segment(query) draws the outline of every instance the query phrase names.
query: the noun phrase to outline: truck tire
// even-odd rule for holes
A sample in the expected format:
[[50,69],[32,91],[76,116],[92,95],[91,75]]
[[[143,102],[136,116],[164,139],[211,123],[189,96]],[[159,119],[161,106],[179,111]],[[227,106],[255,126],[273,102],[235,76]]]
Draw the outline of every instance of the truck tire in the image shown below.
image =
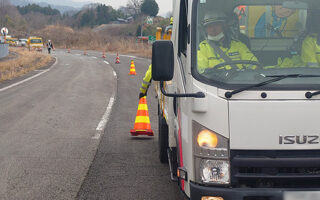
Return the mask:
[[161,163],[168,163],[168,156],[167,152],[168,146],[168,126],[164,117],[160,114],[159,117],[159,125],[158,129],[159,133],[158,143],[159,149],[159,159]]

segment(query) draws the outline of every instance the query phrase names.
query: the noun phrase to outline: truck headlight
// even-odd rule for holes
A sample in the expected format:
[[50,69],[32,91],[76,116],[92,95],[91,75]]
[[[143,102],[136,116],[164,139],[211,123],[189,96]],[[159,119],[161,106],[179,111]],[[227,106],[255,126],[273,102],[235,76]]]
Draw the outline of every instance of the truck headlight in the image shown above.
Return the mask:
[[193,129],[194,147],[194,151],[195,155],[202,157],[204,156],[208,156],[214,158],[228,158],[229,156],[229,143],[228,139],[214,132],[194,121],[193,122]]
[[207,184],[230,184],[230,174],[229,151],[229,140],[221,135],[203,126],[195,121],[194,120],[192,125],[193,131],[193,143],[194,165],[195,173],[197,182]]
[[219,160],[214,160],[202,159],[200,162],[200,171],[201,179],[204,183],[229,184],[230,182],[229,170],[230,166],[229,165],[229,161]]

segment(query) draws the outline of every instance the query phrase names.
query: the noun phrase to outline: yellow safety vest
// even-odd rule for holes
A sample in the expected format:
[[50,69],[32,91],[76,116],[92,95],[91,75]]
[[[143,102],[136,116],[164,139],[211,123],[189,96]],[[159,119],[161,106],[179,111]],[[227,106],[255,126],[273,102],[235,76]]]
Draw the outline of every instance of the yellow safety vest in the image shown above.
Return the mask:
[[[214,67],[218,64],[225,62],[226,62],[219,54],[214,52],[214,50],[206,40],[200,43],[198,53],[197,52],[198,58],[198,69],[199,73],[203,73],[205,69]],[[232,39],[230,46],[230,48],[226,48],[221,46],[219,46],[224,53],[232,60],[245,60],[258,61],[256,57],[253,54],[247,47],[246,45],[239,41],[233,40]],[[220,68],[229,70],[233,68],[230,66],[224,66]],[[238,64],[237,67],[242,70],[243,66],[243,65]],[[249,63],[248,66],[250,66]]]
[[151,72],[152,67],[150,64],[149,67],[143,79],[140,90],[141,93],[146,94],[146,93],[148,89],[151,84],[152,76],[152,70]]
[[309,66],[310,67],[314,66],[315,67],[319,67],[320,59],[320,47],[317,43],[318,34],[312,34],[310,35],[304,39],[302,46],[301,58],[305,65]]

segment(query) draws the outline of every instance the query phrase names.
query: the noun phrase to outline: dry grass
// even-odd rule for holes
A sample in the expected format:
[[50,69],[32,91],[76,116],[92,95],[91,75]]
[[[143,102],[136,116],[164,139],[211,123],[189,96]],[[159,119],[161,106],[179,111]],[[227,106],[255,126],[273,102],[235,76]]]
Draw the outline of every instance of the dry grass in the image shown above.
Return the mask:
[[[88,28],[79,30],[75,30],[69,27],[58,25],[50,25],[43,29],[30,34],[42,37],[46,41],[50,38],[53,42],[55,48],[64,48],[102,51],[115,53],[136,55],[144,57],[151,58],[152,52],[152,46],[149,44],[136,43],[135,37],[128,37],[120,36],[125,32],[134,30],[133,25],[129,26],[108,26],[107,30],[98,31],[94,31]],[[43,53],[33,52],[20,48],[10,48],[10,51],[19,54],[19,57],[15,59],[3,61],[0,62],[0,81],[9,80],[27,73],[29,72],[47,65],[52,61],[52,57]]]
[[151,45],[141,43],[137,43],[133,40],[127,39],[121,39],[121,38],[115,41],[109,41],[103,44],[102,44],[95,46],[91,47],[96,50],[103,51],[118,53],[124,54],[122,53],[124,53],[136,55],[146,57],[151,58],[152,52],[152,50]]
[[53,58],[50,56],[42,53],[36,52],[31,52],[25,49],[21,48],[10,48],[10,52],[11,51],[19,55],[18,56],[18,57],[14,59],[2,61],[0,63],[0,81],[6,80],[10,80],[14,78],[22,75],[34,70],[45,66],[52,62]]
[[115,28],[110,30],[109,27],[108,32],[100,31],[94,31],[88,28],[80,30],[73,30],[72,28],[59,25],[51,25],[46,27],[46,28],[33,34],[43,37],[44,41],[49,39],[52,41],[56,48],[68,48],[72,49],[93,50],[124,54],[131,54],[151,58],[152,52],[152,48],[150,44],[146,44],[136,43],[135,37],[127,37],[115,36],[117,32],[121,31],[125,31],[125,29],[118,29],[115,25]]

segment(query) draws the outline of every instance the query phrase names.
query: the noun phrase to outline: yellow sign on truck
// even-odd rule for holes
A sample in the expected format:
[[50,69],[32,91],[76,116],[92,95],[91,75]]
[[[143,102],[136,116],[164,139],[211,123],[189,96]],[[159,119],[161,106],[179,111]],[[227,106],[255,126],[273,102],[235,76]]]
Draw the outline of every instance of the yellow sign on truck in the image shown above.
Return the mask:
[[7,43],[11,46],[16,46],[16,41],[19,39],[15,38],[9,37],[11,38],[8,38],[6,39]]

